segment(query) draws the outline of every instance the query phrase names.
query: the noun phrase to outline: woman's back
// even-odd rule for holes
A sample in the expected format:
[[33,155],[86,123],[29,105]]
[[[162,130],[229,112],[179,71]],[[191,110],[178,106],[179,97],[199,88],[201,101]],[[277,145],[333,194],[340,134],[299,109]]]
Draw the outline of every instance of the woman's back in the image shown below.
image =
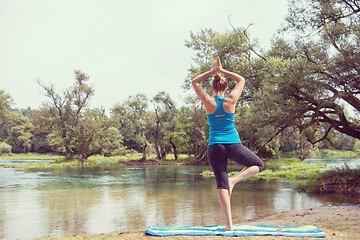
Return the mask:
[[[216,97],[212,97],[208,96],[210,97],[204,101],[203,102],[205,109],[205,110],[207,114],[211,114],[215,112],[218,108],[218,103],[215,98]],[[222,109],[227,113],[234,113],[235,111],[236,101],[231,101],[231,99],[227,98],[224,97],[220,95],[221,98],[223,98],[222,103]]]
[[212,114],[207,114],[207,118],[209,123],[210,128],[209,137],[209,146],[217,143],[226,144],[241,143],[241,141],[234,123],[234,113],[229,113],[223,109],[223,104],[226,99],[222,96],[220,97],[216,96],[212,99],[214,99],[216,103],[216,109]]

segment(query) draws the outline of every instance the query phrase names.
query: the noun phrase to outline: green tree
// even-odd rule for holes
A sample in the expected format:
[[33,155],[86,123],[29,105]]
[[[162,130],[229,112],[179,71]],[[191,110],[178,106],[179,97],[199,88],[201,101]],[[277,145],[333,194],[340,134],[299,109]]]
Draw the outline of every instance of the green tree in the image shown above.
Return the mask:
[[10,96],[11,95],[6,94],[4,90],[0,90],[0,141],[4,141],[7,138],[8,134],[8,128],[7,124],[9,121],[11,110],[10,106],[13,100],[12,99]]
[[103,149],[102,140],[105,136],[106,126],[107,122],[107,118],[104,113],[104,112],[98,109],[85,109],[75,128],[73,129],[72,138],[73,143],[72,146],[73,150],[76,154],[81,156],[81,161],[83,161],[92,155],[101,154],[103,153]]
[[123,144],[123,137],[118,129],[114,127],[110,127],[104,132],[104,136],[101,140],[100,143],[102,147],[102,154],[107,157],[112,156],[118,155],[122,155],[126,153],[126,149]]
[[189,141],[189,137],[186,133],[185,128],[186,130],[187,123],[181,121],[180,117],[181,113],[180,111],[179,111],[175,118],[170,122],[167,129],[168,129],[165,138],[170,144],[174,155],[174,159],[177,160],[180,152],[190,152],[188,151],[190,150],[185,147],[187,142]]
[[[164,138],[165,142],[169,143],[172,149],[173,154],[175,159],[179,159],[178,158],[179,153],[192,154],[196,157],[202,158],[205,155],[199,151],[194,149],[203,149],[204,146],[199,147],[196,143],[206,141],[206,127],[207,126],[203,125],[196,129],[194,120],[198,118],[205,117],[205,114],[198,115],[199,110],[196,108],[202,106],[194,106],[197,102],[195,98],[191,97],[185,98],[186,106],[182,106],[179,110],[174,109],[173,116],[170,121],[167,121],[165,126],[166,134]],[[197,130],[196,135],[193,134],[195,129]]]
[[6,140],[6,144],[7,142],[12,148],[12,152],[17,153],[26,153],[30,151],[31,149],[31,143],[32,135],[33,137],[32,131],[34,127],[29,118],[24,116],[23,116],[21,112],[15,111],[17,112],[11,112],[10,115],[9,122],[7,123],[8,127],[8,136]]
[[[25,153],[31,150],[31,143],[33,126],[29,118],[23,115],[20,111],[16,111],[11,109],[11,105],[13,101],[11,97],[2,90],[0,90],[0,142],[4,142],[3,146],[5,146],[5,143],[11,146],[12,152],[19,153]],[[7,152],[9,149],[9,147],[5,147]]]
[[50,101],[43,107],[49,112],[45,114],[50,118],[43,122],[48,124],[43,127],[50,130],[48,137],[51,146],[58,151],[65,153],[65,157],[68,159],[76,155],[80,156],[80,160],[81,162],[91,155],[101,153],[101,147],[99,144],[99,140],[106,129],[106,118],[102,110],[92,109],[88,108],[88,102],[90,98],[94,93],[94,88],[87,84],[89,77],[84,73],[80,71],[75,71],[75,82],[73,86],[66,89],[62,95],[57,94],[53,86],[45,86],[39,83],[44,89]]
[[360,58],[359,45],[360,27],[359,8],[354,2],[340,1],[325,1],[321,0],[311,1],[289,1],[290,5],[287,21],[288,25],[284,30],[288,33],[293,30],[297,36],[291,41],[286,41],[280,38],[274,39],[271,49],[264,54],[261,59],[263,66],[262,73],[266,81],[262,81],[259,95],[255,100],[259,102],[258,106],[262,107],[272,115],[263,115],[265,120],[273,125],[286,128],[292,126],[300,132],[300,146],[301,158],[305,158],[309,151],[304,149],[310,149],[303,140],[304,138],[313,145],[321,142],[336,145],[335,140],[332,136],[333,129],[358,139],[360,138],[360,120],[347,109],[351,109],[359,115],[360,106],[359,93],[360,80],[358,73],[360,69],[358,63]]
[[[157,156],[157,159],[165,159],[166,152],[166,148],[170,145],[170,138],[168,138],[168,142],[166,139],[167,133],[173,129],[173,125],[172,123],[177,113],[174,102],[166,92],[161,91],[154,96],[151,101],[153,103],[154,109],[155,119],[154,123],[155,126],[151,134],[154,140],[154,145]],[[176,146],[174,142],[172,142],[172,146],[175,154],[176,150]]]
[[[332,0],[303,0],[299,1],[291,0],[287,20],[288,24],[284,31],[294,31],[297,37],[290,45],[294,53],[292,58],[282,56],[283,66],[282,73],[276,72],[283,80],[279,80],[283,85],[283,89],[275,89],[274,93],[282,95],[283,99],[288,99],[300,106],[299,116],[304,119],[305,127],[326,123],[329,129],[333,129],[360,140],[360,120],[351,115],[347,109],[351,109],[359,115],[360,109],[360,79],[359,75],[360,69],[360,50],[359,46],[360,40],[360,6],[358,1]],[[327,130],[322,138],[311,142],[316,143],[328,134],[331,130]]]
[[10,145],[4,142],[0,142],[0,155],[6,153],[10,153],[12,148]]
[[[114,124],[119,130],[122,136],[128,141],[130,140],[136,149],[136,145],[140,145],[142,149],[140,149],[143,154],[142,160],[146,160],[146,156],[149,146],[148,138],[146,135],[146,127],[147,117],[148,101],[147,97],[143,94],[138,94],[131,96],[127,99],[121,104],[117,104],[112,108],[111,112],[112,116],[112,120]],[[125,146],[129,146],[125,140],[124,142]]]
[[51,134],[52,130],[52,125],[53,125],[52,121],[53,117],[48,109],[44,108],[40,108],[39,110],[35,110],[33,114],[32,122],[34,126],[32,142],[32,151],[40,153],[53,152],[56,150],[52,148],[50,144],[50,137],[47,135]]
[[[205,110],[198,98],[189,96],[185,100],[186,107],[181,107],[180,123],[178,127],[181,130],[179,134],[184,142],[185,146],[186,152],[193,154],[196,160],[200,162],[206,160],[206,154],[208,141],[209,127],[207,123]],[[183,138],[185,132],[186,137]]]
[[[11,151],[17,153],[25,153],[31,151],[31,143],[33,135],[32,132],[34,127],[30,119],[22,114],[21,111],[17,111],[10,108],[13,101],[11,97],[2,90],[0,90],[0,142],[4,142],[11,146]],[[6,151],[10,150],[6,146]],[[26,110],[31,111],[31,109],[29,108]]]
[[142,144],[143,142],[141,136],[137,133],[137,129],[135,123],[131,120],[127,114],[128,113],[125,106],[124,107],[125,102],[121,104],[116,104],[111,110],[111,116],[109,120],[109,126],[118,129],[119,133],[123,136],[123,144],[127,149],[131,149],[136,151],[138,152],[142,152]]

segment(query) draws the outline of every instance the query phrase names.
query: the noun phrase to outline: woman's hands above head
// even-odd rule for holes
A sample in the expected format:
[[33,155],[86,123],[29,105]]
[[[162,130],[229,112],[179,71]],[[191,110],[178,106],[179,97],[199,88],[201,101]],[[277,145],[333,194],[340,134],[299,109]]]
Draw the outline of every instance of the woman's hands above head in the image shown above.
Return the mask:
[[[235,81],[236,81],[236,85],[226,99],[227,103],[225,104],[230,106],[229,109],[232,109],[228,112],[234,112],[235,108],[236,102],[239,98],[243,89],[245,83],[245,79],[241,76],[233,72],[226,70],[222,68],[221,62],[219,57],[217,57],[217,61],[215,67],[211,70],[203,73],[199,75],[192,80],[192,84],[195,91],[199,98],[203,102],[206,111],[209,115],[213,109],[214,99],[207,94],[204,90],[200,84],[204,79],[217,72],[221,72]],[[215,108],[216,110],[216,103]]]
[[217,62],[212,72],[214,73],[218,72],[222,72],[223,70],[220,59],[221,58],[217,57]]

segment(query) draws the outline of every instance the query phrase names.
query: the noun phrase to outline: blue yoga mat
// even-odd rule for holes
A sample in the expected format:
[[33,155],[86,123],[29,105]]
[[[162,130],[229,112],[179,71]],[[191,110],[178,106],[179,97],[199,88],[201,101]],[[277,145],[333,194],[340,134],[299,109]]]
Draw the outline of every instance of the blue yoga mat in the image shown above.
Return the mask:
[[310,225],[294,227],[281,227],[261,225],[240,225],[236,226],[233,226],[234,231],[228,231],[224,229],[224,226],[185,226],[181,227],[173,226],[149,226],[146,231],[146,234],[156,236],[188,235],[195,236],[214,236],[218,235],[227,236],[234,236],[238,237],[245,236],[263,236],[267,235],[278,236],[301,237],[326,237],[325,233],[316,227]]

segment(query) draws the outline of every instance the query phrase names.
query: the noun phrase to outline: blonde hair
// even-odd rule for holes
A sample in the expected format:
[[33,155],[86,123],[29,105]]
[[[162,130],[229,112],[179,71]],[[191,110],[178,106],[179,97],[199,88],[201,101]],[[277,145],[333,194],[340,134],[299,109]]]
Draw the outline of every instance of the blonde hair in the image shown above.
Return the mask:
[[213,80],[212,85],[215,91],[218,92],[223,92],[227,87],[227,85],[228,83],[226,78],[222,76],[218,73],[216,73]]

